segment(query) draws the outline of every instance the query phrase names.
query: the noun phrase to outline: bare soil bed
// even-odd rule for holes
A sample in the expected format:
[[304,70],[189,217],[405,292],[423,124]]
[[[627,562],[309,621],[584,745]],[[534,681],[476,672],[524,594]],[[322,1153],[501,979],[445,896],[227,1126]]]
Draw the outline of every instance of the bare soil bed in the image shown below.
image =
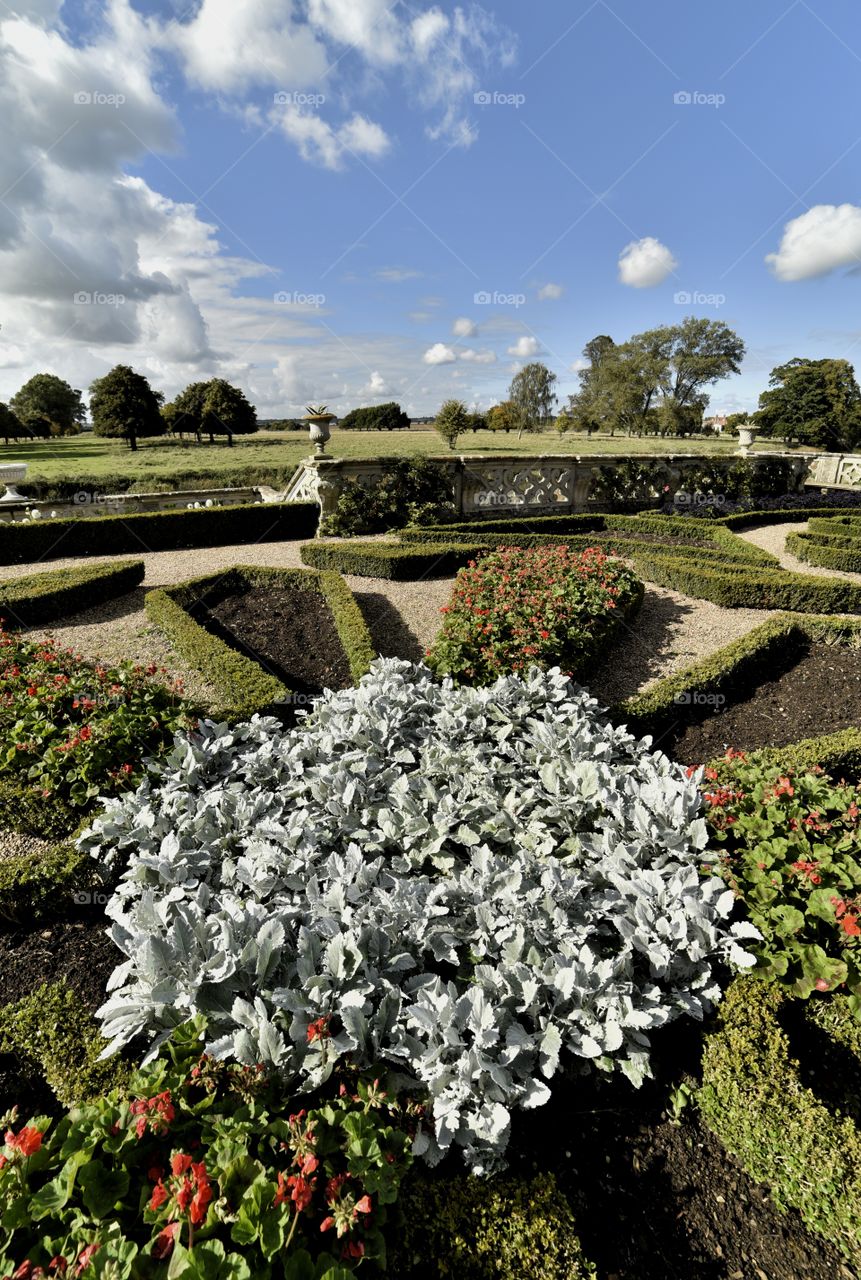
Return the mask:
[[788,669],[761,683],[748,695],[722,705],[698,723],[680,724],[670,739],[661,740],[661,747],[684,764],[700,764],[723,754],[728,746],[745,751],[763,747],[785,745],[802,738],[818,736],[861,724],[861,650],[815,643]]
[[344,689],[352,684],[349,663],[338,635],[330,608],[318,592],[289,588],[253,588],[208,600],[191,611],[196,620],[236,650],[255,660],[295,692],[313,695],[321,693],[324,688]]

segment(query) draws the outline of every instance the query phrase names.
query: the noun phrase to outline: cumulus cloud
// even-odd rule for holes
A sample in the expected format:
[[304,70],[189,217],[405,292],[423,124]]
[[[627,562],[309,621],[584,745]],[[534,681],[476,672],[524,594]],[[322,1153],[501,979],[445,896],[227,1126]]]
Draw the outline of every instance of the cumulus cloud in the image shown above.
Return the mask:
[[452,332],[455,337],[462,338],[469,338],[475,336],[478,331],[477,326],[472,320],[466,317],[460,317],[455,319],[452,328]]
[[334,128],[320,116],[289,102],[274,106],[271,115],[281,130],[298,148],[303,159],[320,163],[327,168],[335,170],[341,168],[346,155],[350,154],[377,159],[383,156],[389,148],[390,140],[381,126],[363,116],[357,114],[338,128]]
[[549,282],[538,289],[537,295],[538,301],[551,300],[555,300],[561,298],[564,292],[564,286],[556,283]]
[[432,366],[455,363],[457,359],[457,354],[453,348],[441,342],[438,342],[426,350],[422,358],[424,363]]
[[678,264],[670,249],[654,237],[646,237],[640,240],[629,243],[623,250],[618,261],[619,279],[625,285],[636,288],[647,288],[659,285],[675,270]]
[[785,226],[778,251],[767,255],[765,259],[775,276],[782,281],[796,281],[825,275],[842,267],[858,267],[861,263],[861,207],[847,203],[840,205],[817,205],[791,221]]
[[362,394],[370,396],[377,396],[388,393],[389,389],[385,379],[378,370],[372,371],[367,383],[362,389]]
[[492,350],[486,349],[478,351],[470,348],[463,350],[460,354],[460,359],[468,363],[485,364],[491,364],[496,362],[496,355]]
[[540,348],[538,341],[534,336],[526,335],[522,335],[513,346],[507,348],[507,353],[518,358],[529,358],[535,355],[539,352]]

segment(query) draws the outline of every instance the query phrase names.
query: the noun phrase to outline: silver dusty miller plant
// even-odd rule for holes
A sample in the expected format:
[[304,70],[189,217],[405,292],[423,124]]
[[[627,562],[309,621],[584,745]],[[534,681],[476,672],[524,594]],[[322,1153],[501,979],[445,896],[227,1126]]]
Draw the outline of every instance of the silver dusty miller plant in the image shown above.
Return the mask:
[[750,925],[729,923],[734,896],[718,878],[700,874],[707,836],[695,777],[601,717],[595,700],[556,671],[506,677],[480,690],[440,683],[423,667],[380,659],[356,689],[328,693],[301,727],[286,733],[275,721],[258,718],[232,729],[205,723],[194,739],[180,738],[134,794],[110,802],[80,843],[121,877],[108,907],[112,938],[128,959],[114,972],[100,1021],[114,1049],[143,1036],[152,1053],[175,1025],[197,1012],[209,1019],[210,1053],[276,1065],[297,1089],[318,1085],[344,1054],[362,1065],[385,1060],[420,1083],[429,1095],[433,1123],[419,1141],[431,1162],[456,1145],[477,1170],[502,1162],[513,1108],[542,1105],[561,1060],[642,1080],[649,1070],[649,1032],[684,1014],[699,1018],[721,997],[715,967],[752,965],[739,940],[758,936]]

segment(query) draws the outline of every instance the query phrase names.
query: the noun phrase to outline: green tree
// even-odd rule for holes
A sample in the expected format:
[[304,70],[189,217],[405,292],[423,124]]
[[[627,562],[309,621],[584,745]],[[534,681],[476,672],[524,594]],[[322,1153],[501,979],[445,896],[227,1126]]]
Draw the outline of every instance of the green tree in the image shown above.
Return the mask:
[[383,431],[408,429],[410,424],[409,417],[397,402],[389,402],[378,405],[361,407],[349,411],[339,423],[339,430],[378,430]]
[[126,440],[132,450],[136,450],[138,438],[162,435],[167,427],[160,411],[163,396],[151,388],[147,378],[125,365],[117,365],[107,374],[93,382],[90,388],[90,409],[95,435]]
[[482,431],[487,429],[487,419],[485,414],[478,412],[470,412],[468,415],[468,429],[474,432]]
[[507,434],[516,427],[515,411],[510,401],[506,401],[492,407],[488,412],[486,418],[487,429],[494,431],[503,431]]
[[48,373],[40,373],[30,378],[11,399],[9,406],[23,424],[32,419],[45,419],[51,423],[52,433],[58,435],[76,434],[85,418],[85,411],[81,398],[81,392],[72,388],[67,382],[55,375]]
[[442,406],[435,420],[435,428],[440,435],[452,450],[456,447],[458,436],[468,428],[470,416],[464,402],[454,399],[449,399]]
[[773,370],[769,379],[769,388],[761,394],[758,411],[751,417],[761,434],[835,451],[851,451],[861,442],[861,393],[851,364],[844,359],[819,359],[795,358]]
[[11,438],[17,441],[25,431],[23,425],[17,416],[6,404],[0,403],[0,434],[8,447]]
[[166,405],[163,412],[171,432],[178,435],[194,434],[199,444],[203,427],[205,401],[210,383],[203,381],[199,381],[188,385],[170,404]]
[[232,447],[234,434],[250,434],[258,431],[256,411],[240,389],[222,379],[213,379],[208,383],[203,406],[202,430],[209,434],[211,443],[216,434],[223,434],[227,436],[228,445]]
[[524,431],[531,432],[543,429],[551,416],[557,398],[553,388],[556,382],[556,375],[540,362],[530,362],[512,378],[509,390],[509,398],[518,427],[518,439]]
[[580,390],[570,398],[569,414],[578,429],[610,431],[611,436],[619,427],[631,436],[652,433],[688,435],[699,429],[708,399],[703,390],[728,375],[739,372],[745,343],[724,323],[690,316],[678,325],[647,330],[618,345],[605,334],[593,339],[583,351],[589,362],[580,373]]

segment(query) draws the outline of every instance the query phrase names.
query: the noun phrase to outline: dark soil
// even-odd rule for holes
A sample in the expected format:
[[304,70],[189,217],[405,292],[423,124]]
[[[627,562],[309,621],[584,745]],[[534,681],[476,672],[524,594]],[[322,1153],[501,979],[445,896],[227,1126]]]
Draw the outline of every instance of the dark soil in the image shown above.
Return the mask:
[[[586,1255],[597,1264],[601,1280],[858,1280],[857,1274],[834,1247],[806,1228],[797,1212],[780,1213],[765,1188],[752,1180],[699,1121],[693,1106],[684,1107],[677,1121],[668,1114],[667,1099],[671,1085],[666,1076],[662,1086],[652,1081],[637,1091],[620,1077],[605,1081],[571,1079],[567,1086],[559,1082],[550,1105],[517,1117],[510,1155],[514,1170],[525,1164],[553,1172],[572,1204]],[[678,1024],[654,1039],[693,1063],[699,1039],[695,1029]],[[679,1071],[669,1072],[673,1081],[682,1078]]]
[[[22,928],[0,933],[0,1005],[14,1002],[33,993],[41,984],[65,980],[92,1013],[105,1001],[107,979],[123,957],[105,933],[108,922],[99,907],[79,918],[42,924],[31,930]],[[22,1077],[20,1065],[11,1055],[0,1055],[0,1115],[16,1103],[24,1114],[49,1114],[58,1112],[58,1103],[46,1085]]]
[[703,709],[707,717],[696,723],[685,725],[681,718],[686,708],[680,708],[680,722],[670,734],[661,736],[660,747],[684,764],[700,764],[723,754],[728,746],[742,750],[785,745],[802,738],[813,737],[861,725],[861,651],[816,643],[789,669],[769,680],[761,681],[755,691],[708,714],[708,705]]
[[321,693],[324,688],[344,689],[353,684],[348,660],[338,635],[329,605],[319,593],[298,589],[267,587],[250,588],[198,605],[193,612],[195,619],[240,653],[255,660],[296,693],[312,695]]

